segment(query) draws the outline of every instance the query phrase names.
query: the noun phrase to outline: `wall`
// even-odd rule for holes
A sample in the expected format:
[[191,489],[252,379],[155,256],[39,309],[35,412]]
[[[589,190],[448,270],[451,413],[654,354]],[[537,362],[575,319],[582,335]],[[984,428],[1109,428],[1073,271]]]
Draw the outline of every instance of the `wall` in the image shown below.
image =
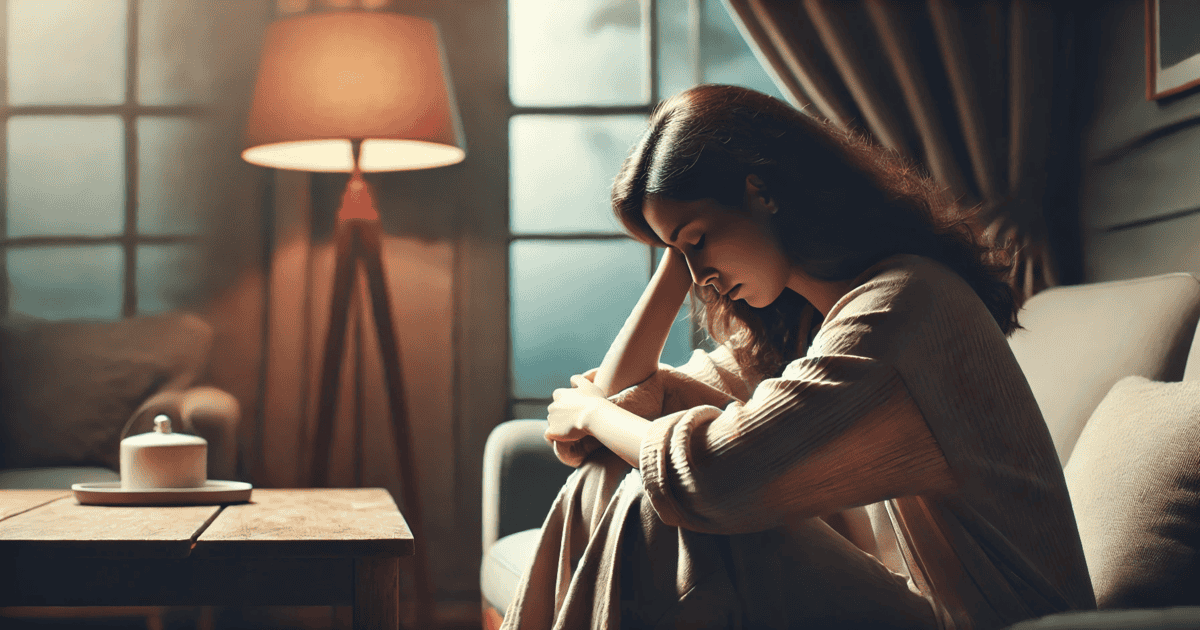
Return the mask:
[[1081,223],[1083,227],[1084,281],[1091,282],[1186,270],[1200,276],[1200,93],[1195,88],[1166,100],[1150,101],[1145,100],[1144,4],[1142,0],[1097,3],[1084,12],[1080,58],[1087,75],[1080,85],[1093,87],[1083,100],[1091,106],[1080,113],[1086,118],[1082,141]]
[[[467,144],[467,159],[458,165],[425,171],[368,174],[384,229],[384,266],[400,348],[426,540],[440,619],[479,619],[481,455],[489,430],[505,418],[507,399],[507,189],[506,3],[502,0],[392,0],[389,10],[433,19],[440,28]],[[235,394],[244,407],[241,434],[243,475],[260,487],[305,486],[329,308],[333,266],[332,221],[348,176],[276,171],[245,165],[232,146],[227,165],[228,200],[216,213],[208,274],[212,288],[203,310],[218,331],[209,380]],[[348,336],[328,486],[362,486],[386,487],[405,510],[387,406],[387,392],[370,317],[363,320],[360,362]],[[246,100],[229,114],[241,124],[248,107],[264,22],[255,36],[247,36],[233,91]],[[363,458],[355,460],[355,405],[361,409]],[[409,565],[402,565],[402,592],[411,593]]]

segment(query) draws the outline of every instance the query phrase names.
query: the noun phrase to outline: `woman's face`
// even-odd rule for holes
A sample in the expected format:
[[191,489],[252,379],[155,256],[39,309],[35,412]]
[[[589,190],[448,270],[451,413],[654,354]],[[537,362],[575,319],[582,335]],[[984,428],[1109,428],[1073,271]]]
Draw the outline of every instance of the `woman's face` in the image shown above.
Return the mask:
[[644,217],[658,237],[665,243],[681,252],[687,261],[694,283],[698,285],[711,285],[723,295],[742,300],[755,307],[764,307],[775,301],[787,286],[792,273],[792,266],[768,222],[774,207],[773,202],[761,194],[761,188],[748,180],[746,200],[741,208],[725,206],[712,199],[680,201],[650,196],[643,203]]

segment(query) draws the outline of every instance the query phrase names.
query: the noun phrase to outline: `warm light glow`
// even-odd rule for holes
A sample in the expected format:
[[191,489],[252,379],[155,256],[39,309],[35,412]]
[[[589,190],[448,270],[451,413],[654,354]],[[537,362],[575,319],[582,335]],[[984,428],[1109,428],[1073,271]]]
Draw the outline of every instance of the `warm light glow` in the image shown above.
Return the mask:
[[370,172],[423,169],[454,164],[465,159],[464,143],[437,27],[430,20],[384,12],[353,10],[309,14],[277,20],[268,27],[245,133],[243,159],[258,165],[283,169],[347,173],[353,169],[349,140],[362,139],[361,171]]
[[[280,169],[325,172],[351,172],[353,167],[350,141],[338,139],[326,139],[275,143],[248,148],[242,154],[243,159],[253,164]],[[460,148],[438,143],[413,140],[368,139],[363,142],[360,159],[360,167],[363,172],[376,172],[425,169],[456,164],[464,159],[466,153]]]

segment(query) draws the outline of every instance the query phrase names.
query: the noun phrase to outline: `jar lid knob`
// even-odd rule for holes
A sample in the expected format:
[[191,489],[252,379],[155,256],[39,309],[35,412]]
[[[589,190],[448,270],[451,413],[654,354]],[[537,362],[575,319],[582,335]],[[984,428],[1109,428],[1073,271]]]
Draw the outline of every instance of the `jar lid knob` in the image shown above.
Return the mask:
[[158,414],[154,419],[155,429],[157,432],[167,434],[172,433],[170,419],[166,414]]

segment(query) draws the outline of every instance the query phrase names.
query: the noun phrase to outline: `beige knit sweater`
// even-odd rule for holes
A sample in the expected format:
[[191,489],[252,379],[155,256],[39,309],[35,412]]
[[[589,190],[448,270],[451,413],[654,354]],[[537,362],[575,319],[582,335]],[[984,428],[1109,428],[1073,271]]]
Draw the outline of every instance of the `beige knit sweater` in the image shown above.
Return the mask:
[[1072,609],[1094,609],[1095,602],[1062,470],[1037,403],[998,325],[967,283],[952,270],[928,258],[902,254],[882,261],[860,275],[814,331],[807,355],[790,363],[778,378],[746,383],[727,349],[696,351],[686,366],[665,366],[652,378],[611,398],[618,405],[653,421],[641,448],[640,472],[644,493],[663,523],[686,530],[719,534],[783,530],[816,516],[846,514],[850,522],[869,523],[848,536],[858,547],[907,580],[911,589],[931,603],[942,628],[1000,628],[1024,619]]

